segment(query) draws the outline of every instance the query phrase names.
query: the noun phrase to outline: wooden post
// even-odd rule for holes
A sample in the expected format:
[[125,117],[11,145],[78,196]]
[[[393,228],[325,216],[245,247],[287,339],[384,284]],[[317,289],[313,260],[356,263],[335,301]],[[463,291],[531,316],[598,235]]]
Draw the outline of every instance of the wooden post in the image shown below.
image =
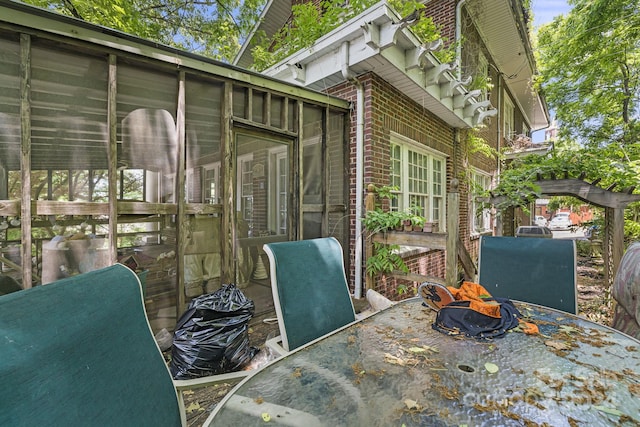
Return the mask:
[[221,246],[221,283],[235,283],[236,277],[235,271],[236,221],[236,210],[234,202],[234,185],[235,163],[233,136],[233,132],[231,126],[233,104],[232,103],[233,84],[227,81],[224,86],[223,109],[223,113],[221,118],[222,156],[221,172],[223,181],[222,190],[223,205],[221,235],[226,235]]
[[618,208],[611,209],[613,212],[612,218],[612,238],[608,241],[612,246],[607,252],[611,257],[611,264],[607,273],[610,273],[610,277],[605,277],[606,282],[608,285],[612,285],[619,266],[624,253],[624,207]]
[[458,287],[458,251],[457,247],[459,238],[459,208],[460,202],[458,188],[458,180],[454,178],[451,183],[451,190],[447,196],[448,200],[447,207],[447,237],[446,260],[446,265],[445,278],[447,286]]
[[109,218],[108,222],[109,250],[110,258],[112,263],[117,262],[117,239],[118,207],[118,194],[117,189],[118,185],[117,156],[117,56],[111,53],[108,60],[108,90],[107,103],[108,151],[108,182]]
[[30,96],[31,80],[31,39],[29,35],[21,33],[20,40],[21,55],[20,84],[21,110],[20,114],[21,118],[21,176],[22,184],[21,211],[20,215],[21,219],[21,242],[22,286],[24,290],[32,287],[32,273],[31,262],[32,252],[31,219],[32,215],[31,198],[31,100]]
[[[375,191],[375,187],[372,183],[367,186],[367,193],[365,197],[365,216],[367,212],[375,210],[375,204],[376,198]],[[365,236],[364,264],[366,265],[367,259],[373,255],[373,245],[372,236],[370,236],[366,229],[361,230],[356,230],[357,233],[361,232],[366,233]],[[366,268],[365,270],[365,284],[366,290],[370,289],[374,289],[373,277],[366,273]]]
[[178,143],[177,164],[177,176],[175,184],[176,188],[177,219],[176,224],[177,230],[177,254],[176,265],[178,273],[176,279],[177,295],[176,306],[178,315],[184,311],[186,303],[186,298],[184,279],[184,254],[187,243],[185,230],[187,220],[185,212],[185,164],[186,126],[185,111],[186,107],[185,80],[185,72],[180,70],[179,78],[178,98],[176,120],[176,127]]

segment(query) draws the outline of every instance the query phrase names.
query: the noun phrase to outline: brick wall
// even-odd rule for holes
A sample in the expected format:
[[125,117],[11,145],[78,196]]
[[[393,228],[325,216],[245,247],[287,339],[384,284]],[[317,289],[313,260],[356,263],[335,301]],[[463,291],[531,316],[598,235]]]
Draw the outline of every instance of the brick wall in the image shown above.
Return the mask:
[[455,42],[455,30],[456,0],[439,0],[427,2],[425,6],[425,15],[431,17],[438,28],[443,39],[444,45],[446,47]]
[[[461,236],[466,246],[473,246],[469,241],[468,222],[468,185],[459,177],[464,175],[466,164],[462,148],[454,143],[455,131],[433,114],[400,92],[374,73],[368,73],[357,78],[364,87],[365,118],[364,131],[364,186],[371,184],[380,186],[389,184],[390,137],[392,131],[440,152],[447,156],[446,169],[446,181],[448,187],[453,177],[458,177],[460,182],[460,220]],[[428,251],[404,259],[413,273],[445,278],[445,257],[443,251]],[[354,259],[355,214],[356,120],[356,107],[351,111],[350,144],[350,165],[352,178],[350,184],[350,200],[352,208],[350,213],[351,245],[350,258]],[[392,299],[415,295],[415,284],[409,282],[409,292],[401,296],[396,292],[401,282],[388,278],[378,278],[375,289]],[[347,81],[328,90],[330,94],[350,100],[355,104],[357,93],[355,85]],[[349,273],[350,282],[353,287],[355,275],[354,266]],[[464,141],[465,132],[461,130],[460,141]]]

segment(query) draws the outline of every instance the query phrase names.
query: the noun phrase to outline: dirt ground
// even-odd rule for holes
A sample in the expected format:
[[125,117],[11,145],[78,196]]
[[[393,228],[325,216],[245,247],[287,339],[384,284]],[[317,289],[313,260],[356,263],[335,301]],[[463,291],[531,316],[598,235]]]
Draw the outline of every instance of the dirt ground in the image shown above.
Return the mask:
[[[601,260],[579,256],[577,268],[578,306],[580,315],[600,324],[611,325],[612,309],[609,291],[605,285],[602,271],[603,267]],[[184,397],[188,423],[188,427],[200,427],[218,402],[232,389],[235,383],[226,383],[201,389],[184,391]],[[264,349],[264,342],[269,338],[276,336],[278,332],[277,323],[263,321],[275,317],[275,313],[269,313],[251,320],[249,334],[250,345]],[[263,363],[265,359],[269,359],[269,355],[264,350],[256,356],[257,363]]]

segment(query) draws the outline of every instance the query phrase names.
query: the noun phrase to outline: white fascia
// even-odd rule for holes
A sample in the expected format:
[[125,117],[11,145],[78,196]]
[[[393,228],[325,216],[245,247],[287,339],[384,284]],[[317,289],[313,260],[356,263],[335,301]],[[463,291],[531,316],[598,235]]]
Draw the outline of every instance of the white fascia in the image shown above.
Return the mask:
[[[457,79],[454,64],[442,63],[432,53],[442,45],[441,41],[427,45],[421,44],[408,25],[401,22],[401,18],[388,4],[386,0],[378,3],[319,39],[310,48],[299,51],[267,69],[262,73],[287,82],[323,91],[344,81],[341,70],[345,56],[349,59],[348,67],[355,76],[368,72],[374,72],[456,129],[474,127],[487,117],[494,115],[496,111],[489,103],[478,101],[478,94],[468,91],[465,86],[470,82]],[[348,56],[340,50],[348,42]]]

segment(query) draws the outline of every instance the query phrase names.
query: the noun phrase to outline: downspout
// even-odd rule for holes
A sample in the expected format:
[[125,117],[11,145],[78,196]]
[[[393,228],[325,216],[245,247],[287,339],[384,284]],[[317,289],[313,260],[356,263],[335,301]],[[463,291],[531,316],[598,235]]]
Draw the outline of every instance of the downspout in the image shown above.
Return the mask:
[[466,2],[466,0],[460,0],[456,5],[455,28],[456,57],[457,73],[458,80],[462,80],[462,57],[461,59],[462,52],[462,48],[461,44],[462,40],[461,30],[461,15],[462,7]]
[[363,164],[364,138],[364,89],[362,83],[356,79],[349,67],[349,42],[343,42],[341,46],[341,72],[344,79],[352,83],[356,88],[356,190],[355,213],[355,260],[354,258],[355,270],[354,298],[358,299],[362,298],[362,268],[363,260],[362,221],[362,208],[364,204],[363,192],[364,192]]

